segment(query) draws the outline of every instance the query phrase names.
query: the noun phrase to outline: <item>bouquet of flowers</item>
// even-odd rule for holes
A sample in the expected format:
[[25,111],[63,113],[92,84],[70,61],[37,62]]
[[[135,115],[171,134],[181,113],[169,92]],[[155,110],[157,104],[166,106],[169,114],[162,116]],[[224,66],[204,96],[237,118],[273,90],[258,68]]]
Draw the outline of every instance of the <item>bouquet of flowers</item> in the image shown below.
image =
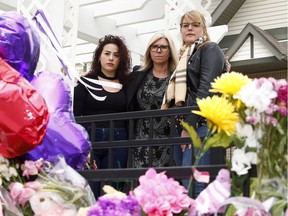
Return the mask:
[[[140,185],[130,192],[129,196],[123,195],[119,196],[119,192],[115,191],[100,198],[96,204],[88,208],[86,216],[100,216],[110,214],[119,216],[126,215],[143,215],[152,216],[185,215],[192,216],[222,213],[224,215],[246,216],[255,215],[263,216],[284,215],[284,211],[287,206],[287,164],[287,92],[288,88],[287,81],[261,78],[253,80],[240,73],[233,72],[224,74],[213,81],[211,91],[220,94],[197,101],[200,111],[191,111],[207,119],[209,131],[202,142],[193,128],[184,122],[182,124],[190,134],[194,147],[198,149],[195,156],[194,168],[197,168],[198,161],[206,151],[213,147],[234,147],[231,161],[227,161],[228,170],[224,169],[220,170],[216,179],[203,190],[195,200],[189,197],[186,189],[181,186],[178,181],[168,177],[163,173],[158,173],[153,169],[149,169],[144,176],[139,177]],[[253,164],[257,166],[258,178],[252,197],[241,197],[243,191],[242,184]],[[233,205],[237,209],[229,208],[224,208],[229,205]],[[193,174],[196,169],[192,169]]]
[[1,203],[0,207],[0,216],[4,211],[4,215],[25,215],[29,216],[34,215],[45,216],[58,215],[77,215],[78,210],[82,207],[87,207],[95,203],[95,199],[89,186],[84,178],[73,169],[67,165],[63,157],[59,157],[58,162],[54,165],[42,159],[34,162],[32,161],[26,161],[22,164],[18,164],[15,159],[7,159],[0,155],[0,173],[1,187],[0,199]]
[[[228,166],[231,170],[231,174],[236,177],[233,182],[234,188],[237,181],[247,175],[249,170],[253,164],[257,166],[257,180],[255,191],[254,198],[262,202],[266,201],[265,206],[266,211],[270,210],[275,215],[280,215],[287,206],[287,165],[288,161],[287,152],[287,96],[288,86],[286,80],[277,80],[270,78],[251,79],[241,73],[233,72],[224,74],[213,81],[211,92],[220,93],[220,96],[217,95],[197,101],[200,111],[191,111],[207,119],[209,131],[207,135],[202,143],[198,140],[194,129],[184,124],[189,131],[195,147],[201,150],[196,156],[196,160],[200,158],[209,148],[218,146],[229,147],[233,145],[235,149],[233,152],[231,162],[228,160]],[[238,193],[232,193],[232,195],[241,195]]]
[[[195,200],[189,197],[188,191],[175,180],[166,176],[165,172],[157,173],[154,168],[149,168],[144,175],[139,178],[139,186],[130,192],[128,196],[114,189],[110,186],[104,186],[105,195],[99,198],[96,204],[88,208],[83,215],[92,216],[103,216],[107,215],[120,216],[170,216],[174,215],[183,216],[191,216],[204,215],[210,213],[224,212],[221,203],[230,196],[230,189],[231,185],[228,170],[222,169],[219,173],[215,181],[212,182]],[[219,193],[219,185],[221,190]]]

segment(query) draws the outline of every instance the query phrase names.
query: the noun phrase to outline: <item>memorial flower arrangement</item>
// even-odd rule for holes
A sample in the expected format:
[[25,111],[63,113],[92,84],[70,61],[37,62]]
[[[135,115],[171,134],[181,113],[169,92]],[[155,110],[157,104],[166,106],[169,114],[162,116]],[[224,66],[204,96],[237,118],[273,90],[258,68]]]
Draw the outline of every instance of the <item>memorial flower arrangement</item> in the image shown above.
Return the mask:
[[0,174],[1,186],[0,199],[1,203],[0,208],[0,215],[22,215],[26,216],[39,215],[45,216],[58,215],[76,215],[78,211],[81,207],[87,207],[95,203],[95,199],[85,179],[73,169],[67,165],[64,158],[59,156],[59,161],[53,165],[49,162],[42,159],[35,161],[26,161],[22,164],[20,164],[14,159],[7,159],[0,155]]
[[[283,215],[287,207],[287,151],[287,81],[270,78],[251,79],[240,73],[233,72],[224,74],[213,81],[211,91],[220,94],[197,101],[200,111],[191,111],[206,118],[209,130],[203,142],[197,136],[195,130],[183,121],[182,124],[189,132],[195,148],[198,148],[194,168],[197,168],[198,161],[206,151],[213,147],[221,146],[226,148],[230,147],[234,148],[231,160],[227,161],[227,169],[221,169],[216,179],[203,190],[196,199],[190,198],[184,188],[175,180],[167,177],[164,173],[158,173],[153,169],[149,169],[144,176],[139,177],[139,186],[123,197],[105,196],[101,197],[96,204],[88,208],[84,215],[104,216],[108,209],[115,215],[144,215],[151,216],[182,215],[193,216],[215,214],[242,216],[262,215],[260,216]],[[252,188],[251,197],[243,197],[243,183],[247,178],[252,165],[257,166],[257,175],[256,186]],[[122,208],[126,209],[124,214],[120,214]],[[226,206],[233,206],[231,209]]]
[[[232,178],[232,196],[237,196],[241,195],[243,179],[246,179],[249,171],[254,164],[257,168],[257,179],[256,186],[253,190],[252,199],[264,202],[262,207],[266,212],[270,211],[274,215],[281,215],[287,206],[287,165],[288,161],[287,152],[287,96],[288,86],[286,80],[276,80],[272,78],[267,78],[251,79],[240,73],[233,72],[224,74],[220,77],[216,78],[212,84],[211,92],[220,93],[220,96],[217,95],[197,101],[200,111],[191,111],[207,119],[209,131],[203,142],[197,141],[194,129],[188,127],[191,137],[196,144],[195,147],[201,149],[197,159],[210,148],[220,146],[227,147],[234,146],[235,150],[233,152],[231,161],[227,161],[227,164],[230,169]],[[251,201],[249,205],[246,204],[247,208],[255,202]],[[240,185],[240,189],[236,187]]]

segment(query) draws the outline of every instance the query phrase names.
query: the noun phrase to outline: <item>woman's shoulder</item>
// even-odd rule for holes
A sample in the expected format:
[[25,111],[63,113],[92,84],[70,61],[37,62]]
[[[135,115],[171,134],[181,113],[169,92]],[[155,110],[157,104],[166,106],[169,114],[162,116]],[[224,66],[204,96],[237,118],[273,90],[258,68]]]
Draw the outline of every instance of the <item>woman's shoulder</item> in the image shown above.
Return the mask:
[[203,50],[216,49],[220,49],[220,48],[216,42],[215,42],[209,41],[211,42],[207,42],[203,44],[202,48]]
[[147,71],[145,71],[141,70],[141,66],[140,65],[136,65],[135,67],[134,65],[132,72],[129,73],[130,78],[131,77],[135,77],[144,76],[145,75]]
[[139,69],[142,67],[139,65],[135,65],[132,70],[132,72],[139,72]]

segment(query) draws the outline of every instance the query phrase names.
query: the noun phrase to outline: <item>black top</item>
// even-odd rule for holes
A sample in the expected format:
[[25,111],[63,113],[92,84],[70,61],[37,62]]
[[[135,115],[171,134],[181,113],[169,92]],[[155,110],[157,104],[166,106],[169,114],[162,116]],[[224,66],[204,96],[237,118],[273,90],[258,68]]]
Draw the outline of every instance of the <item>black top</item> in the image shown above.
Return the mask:
[[[74,96],[73,111],[75,116],[85,116],[90,115],[105,114],[122,112],[126,112],[126,98],[124,90],[122,89],[118,92],[113,93],[105,91],[101,86],[92,83],[88,81],[81,78],[84,82],[92,86],[97,88],[101,88],[103,90],[94,90],[88,89],[97,96],[102,97],[106,96],[105,101],[99,101],[92,97],[86,88],[82,83],[78,82],[77,86],[74,89]],[[99,127],[108,128],[109,126],[109,122],[96,122],[96,127],[99,128]],[[125,122],[121,121],[115,121],[115,127],[125,127]]]

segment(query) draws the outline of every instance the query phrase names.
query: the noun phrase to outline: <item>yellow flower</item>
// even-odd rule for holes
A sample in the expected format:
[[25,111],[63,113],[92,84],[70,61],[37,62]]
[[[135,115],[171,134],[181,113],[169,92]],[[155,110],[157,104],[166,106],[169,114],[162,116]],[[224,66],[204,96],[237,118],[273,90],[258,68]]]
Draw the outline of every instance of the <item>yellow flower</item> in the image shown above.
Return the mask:
[[211,84],[212,88],[210,91],[211,92],[217,92],[222,93],[225,98],[226,94],[233,95],[237,93],[241,88],[249,82],[251,81],[251,79],[241,73],[236,72],[232,71],[231,73],[225,73],[215,79],[213,83]]
[[204,117],[208,120],[208,127],[212,129],[212,133],[213,132],[217,131],[219,134],[222,130],[223,131],[228,135],[230,135],[234,133],[236,129],[236,123],[238,120],[238,115],[235,111],[235,107],[225,98],[224,98],[217,96],[213,96],[212,98],[210,97],[204,98],[206,99],[200,99],[202,100],[197,99],[197,103],[199,107],[200,111],[191,111],[194,113]]

